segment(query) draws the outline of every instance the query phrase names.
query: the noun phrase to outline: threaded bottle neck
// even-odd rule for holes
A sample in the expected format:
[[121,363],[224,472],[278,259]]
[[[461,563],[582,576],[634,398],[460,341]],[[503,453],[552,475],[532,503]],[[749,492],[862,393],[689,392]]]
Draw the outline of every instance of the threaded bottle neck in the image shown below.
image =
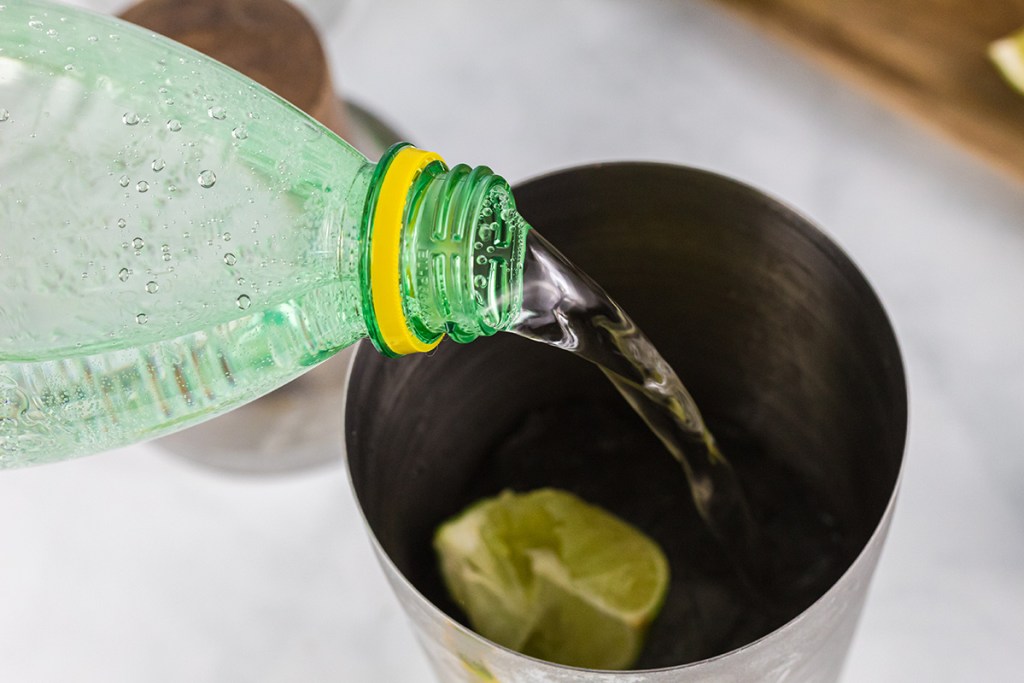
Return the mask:
[[[403,318],[418,350],[428,349],[445,333],[462,343],[506,329],[517,319],[522,303],[522,279],[526,237],[529,227],[517,211],[508,183],[488,168],[457,165],[449,170],[442,161],[426,159],[408,186],[402,218],[397,275]],[[369,324],[371,338],[381,352],[396,355],[409,352],[408,348],[396,349],[374,324]],[[368,236],[372,241],[377,235],[371,224]],[[401,153],[400,149],[385,156],[387,161]]]

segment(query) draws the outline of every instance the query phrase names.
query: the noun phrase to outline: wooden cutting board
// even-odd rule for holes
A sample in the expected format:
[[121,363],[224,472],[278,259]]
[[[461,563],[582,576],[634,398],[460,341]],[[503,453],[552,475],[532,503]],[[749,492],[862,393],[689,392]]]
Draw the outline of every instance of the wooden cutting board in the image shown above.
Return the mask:
[[724,5],[794,45],[841,76],[881,97],[884,101],[960,141],[1002,169],[1024,181],[1024,96],[1006,84],[986,56],[987,44],[1024,26],[1024,0],[717,0]]

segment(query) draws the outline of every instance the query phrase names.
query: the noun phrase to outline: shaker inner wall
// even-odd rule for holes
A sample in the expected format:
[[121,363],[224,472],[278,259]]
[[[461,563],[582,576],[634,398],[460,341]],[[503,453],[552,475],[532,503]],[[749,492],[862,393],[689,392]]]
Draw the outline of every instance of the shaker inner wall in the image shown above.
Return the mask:
[[[516,190],[524,217],[603,286],[633,317],[687,384],[740,473],[773,490],[790,486],[835,517],[840,565],[823,568],[837,578],[869,539],[891,498],[902,457],[906,412],[904,379],[892,332],[875,296],[851,263],[820,234],[795,215],[748,188],[706,173],[656,165],[614,165],[546,177]],[[440,586],[429,543],[435,526],[476,498],[503,489],[553,485],[572,490],[643,528],[667,548],[675,576],[665,611],[653,627],[640,667],[668,666],[725,652],[783,624],[791,615],[768,614],[751,620],[749,608],[730,586],[728,561],[716,555],[692,508],[682,473],[597,370],[568,355],[503,334],[465,347],[445,343],[430,357],[384,362],[360,349],[350,385],[346,428],[352,479],[371,528],[387,554],[421,593],[455,618],[462,618]],[[695,630],[694,614],[717,614]],[[813,564],[814,549],[797,549]]]

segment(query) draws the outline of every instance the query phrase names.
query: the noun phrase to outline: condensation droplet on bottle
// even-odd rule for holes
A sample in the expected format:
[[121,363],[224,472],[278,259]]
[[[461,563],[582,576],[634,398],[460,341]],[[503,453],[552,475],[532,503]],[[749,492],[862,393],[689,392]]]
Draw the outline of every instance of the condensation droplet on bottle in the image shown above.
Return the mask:
[[133,112],[125,112],[122,117],[123,123],[128,126],[135,126],[140,122],[140,118],[137,113]]
[[217,120],[224,120],[226,117],[226,112],[224,108],[219,106],[213,106],[208,109],[208,114],[210,118]]
[[131,274],[128,268],[123,268],[118,272],[118,277],[121,282],[126,282]]
[[140,193],[144,193],[148,191],[149,187],[148,182],[144,181],[139,181],[136,186],[137,191]]
[[166,164],[163,158],[159,158],[152,161],[151,167],[154,172],[159,172],[165,168]]
[[86,38],[88,42],[93,43],[97,42],[99,40],[98,36],[94,35],[90,35]]
[[123,218],[119,218],[116,224],[118,228],[123,229],[126,227],[127,223],[125,219]]
[[224,232],[222,236],[223,241],[230,241],[231,239],[231,234],[228,232]]
[[244,277],[240,277],[236,279],[236,284],[240,286],[244,285],[246,281]]
[[478,288],[484,288],[487,284],[487,278],[482,275],[477,275],[474,279],[474,285]]
[[217,178],[215,173],[211,170],[202,170],[198,177],[198,182],[201,187],[206,188],[211,188],[216,182]]
[[138,313],[135,318],[136,322],[141,325],[145,324],[148,320],[148,316],[144,313]]
[[244,140],[248,138],[248,133],[246,127],[241,125],[232,130],[232,135],[235,139],[240,140]]
[[35,19],[28,21],[28,26],[32,28],[37,30],[41,30],[44,26],[43,22]]
[[170,119],[166,124],[167,129],[172,132],[179,132],[182,128],[181,122],[175,119]]
[[140,237],[135,237],[132,241],[132,245],[134,249],[139,250],[143,248],[144,244],[144,240]]
[[124,188],[130,184],[130,178],[126,175],[122,175],[119,179],[119,185]]
[[145,289],[147,293],[154,294],[158,291],[159,287],[158,283],[154,281],[150,281],[145,285]]
[[224,253],[223,259],[225,263],[229,266],[233,266],[236,264],[237,260],[236,256],[232,253]]
[[64,70],[68,72],[74,71],[75,70],[75,66],[73,64],[69,63],[64,66]]
[[242,310],[245,310],[249,308],[251,304],[251,300],[249,296],[244,294],[242,294],[237,297],[236,302],[237,306]]
[[10,116],[9,111],[5,108],[0,108],[0,122],[5,122],[9,120]]

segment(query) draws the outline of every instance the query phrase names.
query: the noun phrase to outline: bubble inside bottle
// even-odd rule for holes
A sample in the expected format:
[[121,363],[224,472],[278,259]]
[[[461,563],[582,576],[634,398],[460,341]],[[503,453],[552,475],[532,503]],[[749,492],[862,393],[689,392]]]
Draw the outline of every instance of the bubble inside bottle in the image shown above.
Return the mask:
[[211,188],[216,183],[217,179],[216,174],[211,170],[202,170],[198,177],[198,182],[201,187],[206,188]]

